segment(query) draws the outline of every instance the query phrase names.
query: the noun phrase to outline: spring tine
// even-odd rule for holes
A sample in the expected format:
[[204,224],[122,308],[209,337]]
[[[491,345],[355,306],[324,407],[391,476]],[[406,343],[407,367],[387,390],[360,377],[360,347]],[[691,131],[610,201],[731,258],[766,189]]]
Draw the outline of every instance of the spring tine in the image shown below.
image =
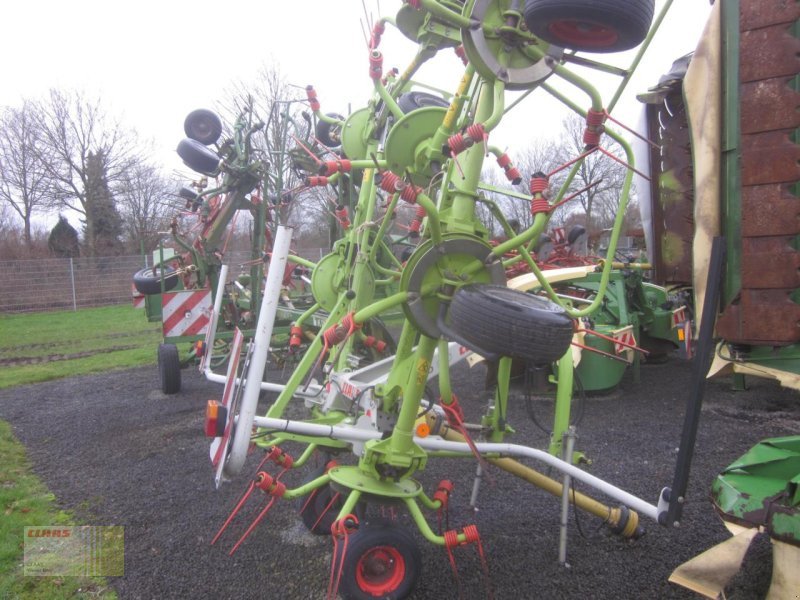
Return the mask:
[[276,498],[272,497],[267,504],[257,516],[245,532],[229,552],[229,556],[232,556],[238,548],[245,540],[260,522],[275,502]]
[[211,546],[216,542],[224,531],[255,489],[255,481],[251,481],[248,487],[231,513],[211,542]]

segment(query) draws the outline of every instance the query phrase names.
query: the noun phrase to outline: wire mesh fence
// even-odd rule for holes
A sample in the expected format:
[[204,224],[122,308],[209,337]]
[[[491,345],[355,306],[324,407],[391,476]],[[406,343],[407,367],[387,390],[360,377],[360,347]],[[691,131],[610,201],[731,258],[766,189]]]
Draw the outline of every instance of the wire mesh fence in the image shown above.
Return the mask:
[[[152,258],[140,255],[133,256],[94,257],[0,261],[0,313],[36,312],[56,310],[70,310],[132,302],[132,277],[138,270],[152,265]],[[223,261],[230,266],[232,277],[239,273],[238,268],[250,260],[249,252],[230,252]],[[314,248],[297,252],[306,259],[316,261],[328,251]]]

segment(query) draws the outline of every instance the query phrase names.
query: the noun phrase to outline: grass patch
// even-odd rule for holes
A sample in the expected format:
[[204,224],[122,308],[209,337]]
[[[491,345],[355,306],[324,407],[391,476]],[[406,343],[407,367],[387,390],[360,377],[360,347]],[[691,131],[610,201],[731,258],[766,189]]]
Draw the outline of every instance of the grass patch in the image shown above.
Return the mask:
[[45,526],[72,525],[76,524],[70,514],[57,508],[53,495],[30,471],[30,464],[26,457],[24,447],[14,438],[9,423],[0,420],[0,514],[0,598],[17,598],[46,600],[97,597],[116,599],[116,595],[102,578],[88,577],[27,577],[23,575],[23,535],[25,526]]
[[13,386],[115,369],[127,368],[155,363],[156,347],[161,340],[160,323],[148,322],[143,312],[127,305],[45,313],[0,315],[0,389]]

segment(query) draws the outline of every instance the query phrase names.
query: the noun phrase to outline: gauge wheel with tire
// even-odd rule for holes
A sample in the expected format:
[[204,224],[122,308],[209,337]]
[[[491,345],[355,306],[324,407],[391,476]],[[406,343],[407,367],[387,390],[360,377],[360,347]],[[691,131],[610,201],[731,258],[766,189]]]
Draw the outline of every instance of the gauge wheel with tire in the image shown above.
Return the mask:
[[213,151],[195,139],[185,138],[178,143],[177,152],[185,164],[194,171],[201,174],[209,176],[214,176],[218,169],[221,161],[219,156]]
[[179,392],[181,388],[181,375],[179,354],[176,346],[173,344],[161,343],[158,348],[158,365],[162,392],[165,394],[174,394]]
[[317,139],[324,145],[330,148],[337,148],[341,146],[341,136],[342,126],[345,119],[342,115],[335,113],[326,113],[326,116],[341,121],[338,123],[331,123],[320,119],[315,126],[315,134]]
[[222,132],[222,125],[220,119],[213,111],[206,109],[197,109],[188,114],[184,122],[184,129],[186,136],[199,142],[204,145],[208,145],[216,143]]
[[139,293],[147,295],[158,294],[162,292],[161,283],[162,277],[164,281],[164,291],[169,291],[176,287],[179,281],[178,273],[170,267],[161,267],[157,266],[144,268],[134,274],[133,279],[134,286]]
[[560,306],[544,298],[498,285],[470,284],[461,288],[454,294],[449,311],[450,328],[462,337],[471,349],[479,353],[483,351],[497,355],[525,359],[537,364],[545,364],[560,359],[570,346],[573,333],[573,321]]
[[527,26],[532,33],[549,43],[574,50],[598,53],[607,53],[623,51],[638,46],[646,37],[653,19],[655,4],[655,0],[525,0],[524,15]]
[[410,532],[405,528],[388,521],[362,524],[360,528],[349,536],[347,549],[342,568],[339,592],[346,600],[373,600],[377,598],[405,598],[412,592],[420,576],[422,567],[420,551]]
[[429,93],[412,91],[402,94],[397,98],[397,103],[405,115],[417,109],[431,107],[436,107],[449,108],[450,104],[440,96]]

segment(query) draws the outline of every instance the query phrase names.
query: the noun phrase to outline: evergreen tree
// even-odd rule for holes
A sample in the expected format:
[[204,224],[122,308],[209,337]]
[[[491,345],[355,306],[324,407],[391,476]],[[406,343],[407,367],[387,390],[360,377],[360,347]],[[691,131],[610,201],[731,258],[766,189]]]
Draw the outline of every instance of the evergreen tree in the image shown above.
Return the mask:
[[86,168],[87,179],[86,193],[85,241],[90,255],[97,256],[110,256],[122,254],[123,246],[121,241],[122,227],[122,220],[116,206],[108,184],[105,168],[105,156],[102,151],[88,152]]
[[73,258],[79,256],[79,242],[78,233],[63,215],[59,215],[59,220],[50,233],[48,239],[48,248],[53,255],[60,258]]

